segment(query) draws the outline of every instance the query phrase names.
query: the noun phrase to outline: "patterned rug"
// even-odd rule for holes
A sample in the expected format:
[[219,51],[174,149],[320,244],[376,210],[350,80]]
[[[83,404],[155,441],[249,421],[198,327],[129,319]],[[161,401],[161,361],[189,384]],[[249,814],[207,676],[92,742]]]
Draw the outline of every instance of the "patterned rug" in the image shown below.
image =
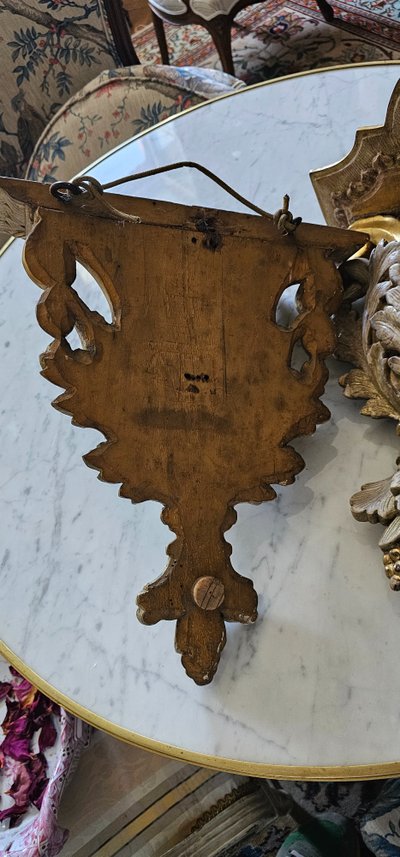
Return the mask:
[[[266,0],[239,13],[232,34],[233,56],[236,76],[249,84],[308,69],[332,65],[396,59],[400,58],[400,0],[337,0],[333,5],[336,18],[334,25],[325,23],[314,0]],[[210,36],[204,28],[192,25],[183,27],[165,25],[171,64],[220,68],[219,59]],[[134,44],[141,62],[151,64],[160,62],[159,51],[152,24],[133,34]]]

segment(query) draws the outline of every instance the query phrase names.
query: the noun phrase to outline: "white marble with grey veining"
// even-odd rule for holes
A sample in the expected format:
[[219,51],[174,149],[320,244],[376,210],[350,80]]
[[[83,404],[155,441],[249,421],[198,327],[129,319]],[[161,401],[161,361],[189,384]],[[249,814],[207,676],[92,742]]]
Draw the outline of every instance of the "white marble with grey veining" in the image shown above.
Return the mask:
[[[31,668],[75,702],[134,732],[183,749],[224,758],[281,765],[340,765],[400,761],[400,595],[390,591],[381,566],[381,556],[376,544],[382,528],[355,523],[349,512],[348,498],[360,484],[391,472],[399,449],[393,425],[360,417],[358,404],[344,399],[336,381],[338,367],[334,365],[324,400],[332,410],[332,420],[318,429],[315,436],[293,442],[307,463],[293,486],[278,489],[278,500],[261,506],[239,506],[237,524],[227,535],[233,546],[233,565],[252,578],[259,593],[260,615],[254,627],[231,626],[217,675],[210,686],[198,687],[185,675],[173,645],[174,623],[144,627],[135,619],[135,594],[163,569],[170,532],[159,522],[160,507],[153,502],[135,506],[117,497],[117,486],[100,483],[80,458],[100,440],[98,432],[72,427],[68,418],[49,407],[57,391],[40,376],[37,356],[48,343],[34,317],[39,292],[20,266],[22,242],[18,239],[0,259],[0,533],[1,639]],[[202,162],[260,206],[275,211],[284,192],[290,192],[292,211],[305,219],[323,222],[307,171],[339,159],[350,149],[357,126],[381,123],[400,65],[319,73],[259,87],[202,107],[130,143],[91,171],[103,181],[131,172],[184,158]],[[184,202],[239,207],[203,177],[188,172],[141,182],[140,194]]]

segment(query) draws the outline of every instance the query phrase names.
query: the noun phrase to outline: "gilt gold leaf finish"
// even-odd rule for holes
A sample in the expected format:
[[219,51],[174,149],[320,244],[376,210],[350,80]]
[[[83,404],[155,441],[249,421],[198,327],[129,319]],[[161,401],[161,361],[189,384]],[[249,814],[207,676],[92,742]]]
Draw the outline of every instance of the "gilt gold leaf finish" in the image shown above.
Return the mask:
[[399,148],[400,128],[400,80],[395,87],[388,106],[385,122],[383,126],[363,128],[357,131],[353,147],[346,157],[336,164],[312,171],[310,175],[313,186],[327,223],[334,226],[348,227],[357,221],[377,216],[391,216],[398,219],[400,211],[399,189],[400,183],[400,152]]
[[[366,399],[366,403],[361,407],[361,413],[374,418],[389,417],[397,422],[396,430],[400,435],[400,242],[393,241],[386,244],[383,240],[372,252],[369,260],[359,259],[344,263],[341,269],[345,287],[344,302],[336,317],[338,343],[336,353],[338,358],[353,363],[354,367],[340,379],[346,397]],[[400,472],[398,468],[393,475],[373,483],[366,483],[350,500],[352,514],[358,520],[389,525],[379,543],[384,553],[384,566],[392,588],[400,589],[400,513],[399,503],[400,485]],[[358,299],[365,292],[365,299],[362,314],[358,315],[351,307],[351,302]]]

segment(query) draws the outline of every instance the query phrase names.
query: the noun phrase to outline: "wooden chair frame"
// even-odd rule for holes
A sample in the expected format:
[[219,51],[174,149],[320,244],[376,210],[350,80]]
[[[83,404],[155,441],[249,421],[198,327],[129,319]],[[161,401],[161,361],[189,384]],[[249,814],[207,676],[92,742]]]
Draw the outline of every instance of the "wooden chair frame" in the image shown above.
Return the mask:
[[[169,65],[169,56],[164,27],[164,22],[176,25],[197,24],[202,26],[210,33],[221,60],[223,71],[231,75],[235,75],[231,45],[231,30],[235,18],[239,11],[260,0],[238,0],[228,14],[220,14],[208,21],[191,11],[187,3],[187,12],[179,15],[170,15],[164,11],[151,9],[153,22],[159,46],[163,64]],[[334,12],[327,0],[315,0],[325,20],[329,23],[333,22]]]
[[104,4],[117,51],[121,61],[124,66],[141,64],[133,46],[130,34],[131,24],[128,14],[122,5],[122,0],[104,0]]

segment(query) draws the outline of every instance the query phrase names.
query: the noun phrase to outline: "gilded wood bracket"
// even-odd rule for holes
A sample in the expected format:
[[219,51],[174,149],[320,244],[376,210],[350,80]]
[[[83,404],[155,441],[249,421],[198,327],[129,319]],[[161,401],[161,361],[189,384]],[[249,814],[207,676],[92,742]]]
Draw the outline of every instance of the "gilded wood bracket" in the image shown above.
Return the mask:
[[[296,436],[312,433],[330,414],[320,400],[327,375],[324,359],[336,346],[331,316],[341,301],[341,282],[335,262],[344,259],[365,242],[368,236],[304,223],[282,235],[271,217],[237,214],[111,194],[73,196],[68,205],[50,195],[48,185],[0,178],[0,229],[27,236],[23,259],[29,275],[44,290],[37,309],[38,322],[53,340],[41,358],[43,376],[63,390],[53,403],[58,410],[71,416],[75,425],[97,428],[106,440],[84,457],[86,464],[98,471],[100,480],[121,484],[120,495],[135,503],[151,499],[163,504],[162,519],[177,537],[168,548],[168,566],[158,579],[146,585],[137,599],[139,620],[147,625],[169,618],[176,621],[176,647],[188,674],[200,685],[212,681],[226,639],[225,621],[252,623],[257,618],[257,595],[250,579],[240,575],[230,563],[231,547],[223,536],[236,520],[235,504],[242,502],[257,503],[275,498],[272,483],[288,485],[303,467],[303,460],[288,443]],[[107,297],[113,314],[110,323],[87,306],[74,288],[77,261],[89,268]],[[297,283],[298,315],[289,325],[279,324],[276,311],[283,291]],[[293,353],[300,342],[308,355],[300,367],[293,366]],[[72,348],[67,338],[74,329],[80,339],[80,347]]]
[[[356,133],[354,145],[346,157],[336,164],[311,172],[311,180],[328,224],[368,231],[370,238],[362,252],[365,257],[346,262],[341,269],[345,288],[344,303],[336,318],[338,341],[337,356],[357,367],[342,377],[346,397],[367,399],[360,413],[373,417],[389,417],[397,422],[396,431],[400,434],[400,148],[400,80],[394,88],[388,107],[384,125],[360,129]],[[389,524],[379,543],[384,555],[385,569],[393,589],[400,589],[400,521],[399,476],[397,470],[392,476],[363,486],[351,499],[352,513],[357,520]],[[358,315],[351,305],[361,298],[365,298],[363,308]],[[376,244],[376,249],[367,257]]]
[[388,107],[384,125],[359,129],[356,133],[354,145],[346,157],[336,164],[311,171],[310,177],[321,208],[328,224],[345,228],[357,223],[361,219],[385,215],[399,216],[400,209],[400,79],[393,91]]
[[[346,397],[367,399],[360,412],[373,418],[388,417],[396,422],[396,432],[400,435],[400,242],[393,241],[386,244],[382,241],[372,253],[369,260],[361,259],[345,262],[341,268],[345,287],[344,302],[336,317],[338,343],[336,353],[339,359],[352,363],[356,366],[340,379]],[[396,472],[385,479],[363,485],[350,501],[352,513],[357,520],[388,525],[379,543],[384,555],[383,559],[386,573],[393,589],[400,590],[400,474],[398,466]],[[352,303],[365,294],[365,301],[361,315],[351,308]]]

